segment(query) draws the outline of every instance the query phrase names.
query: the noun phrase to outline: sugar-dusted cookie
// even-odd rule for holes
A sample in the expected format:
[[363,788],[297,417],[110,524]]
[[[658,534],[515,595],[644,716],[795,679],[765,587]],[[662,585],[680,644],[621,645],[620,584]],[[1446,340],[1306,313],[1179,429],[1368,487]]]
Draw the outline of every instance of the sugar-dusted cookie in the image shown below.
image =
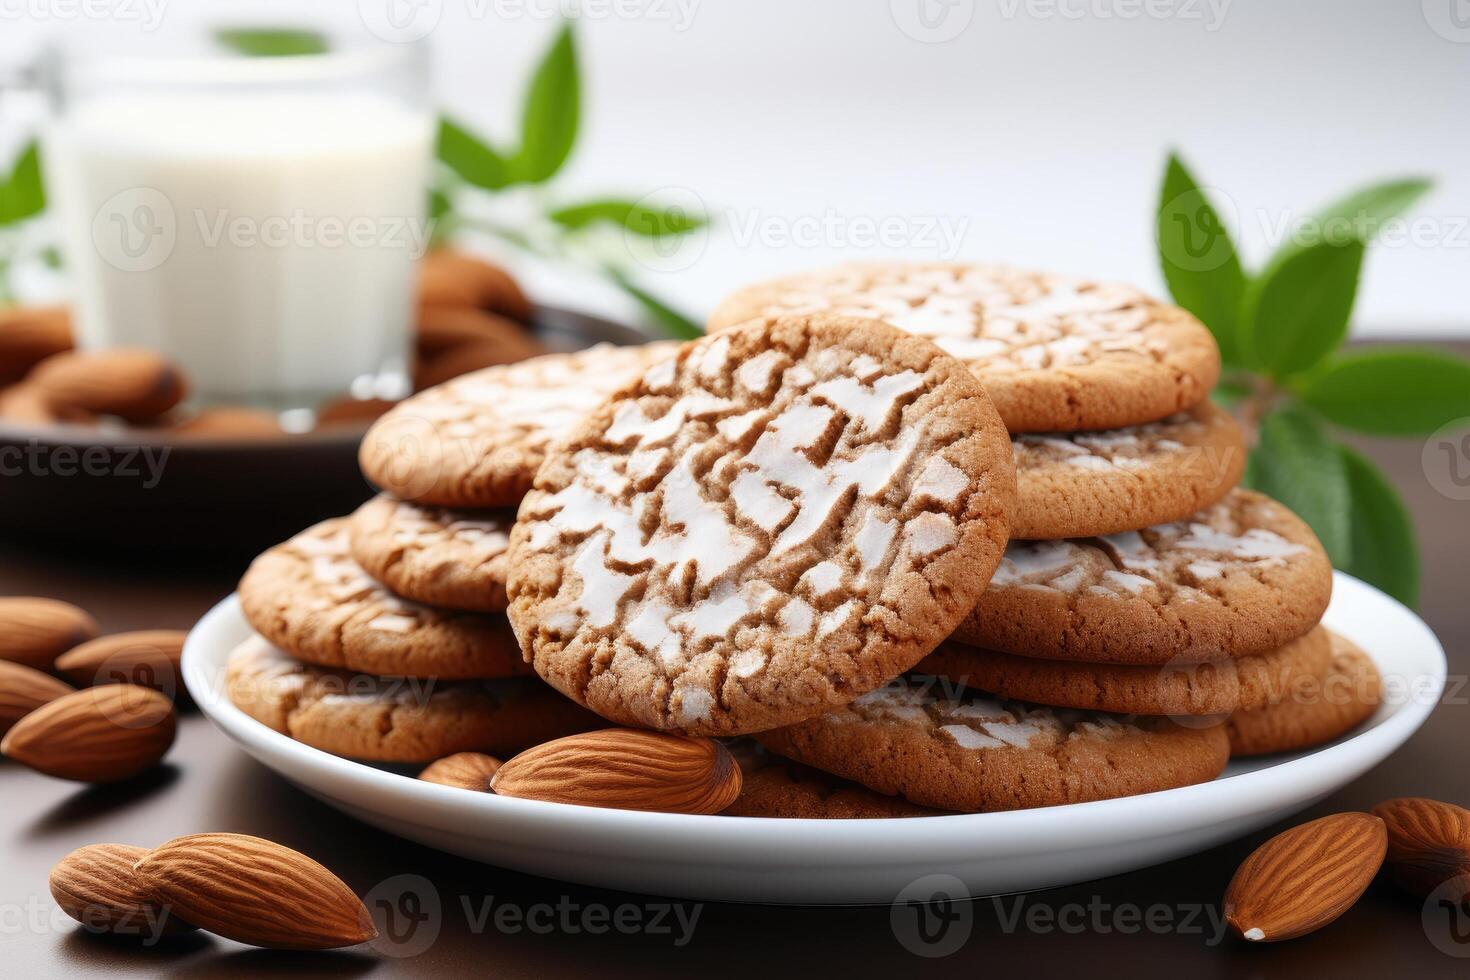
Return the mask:
[[1331,661],[1331,647],[1325,630],[1319,627],[1274,652],[1209,662],[1154,665],[1091,664],[1016,656],[953,643],[944,644],[915,668],[915,673],[930,674],[1006,698],[1054,706],[1132,714],[1182,716],[1209,716],[1259,708],[1282,699],[1296,684],[1322,676]]
[[1234,490],[1220,502],[1183,521],[1098,538],[1012,542],[989,587],[954,637],[962,642],[1023,656],[1096,663],[1161,665],[1273,652],[1317,625],[1331,595],[1332,571],[1327,556],[1309,527],[1278,502],[1252,491]]
[[1335,739],[1359,725],[1373,714],[1380,701],[1381,678],[1375,665],[1367,653],[1347,639],[1330,632],[1331,662],[1325,674],[1296,683],[1283,699],[1266,707],[1232,714],[1226,725],[1233,755],[1247,756],[1296,751],[1317,746]]
[[450,609],[486,612],[503,611],[506,605],[505,584],[508,567],[507,551],[513,511],[464,511],[416,505],[381,495],[362,505],[350,518],[351,555],[366,572],[404,598]]
[[509,615],[540,676],[614,722],[706,735],[744,734],[811,717],[878,686],[922,658],[973,605],[1001,555],[1015,502],[1010,442],[982,388],[964,366],[929,343],[875,321],[816,315],[762,321],[689,344],[595,412],[548,457],[512,531]]
[[727,746],[741,767],[743,777],[740,796],[721,813],[727,816],[810,819],[878,819],[941,815],[945,812],[911,803],[902,797],[877,793],[858,784],[782,757],[749,740],[741,739]]
[[261,637],[253,636],[233,651],[227,663],[227,694],[234,705],[261,723],[304,744],[341,756],[374,761],[425,762],[451,753],[472,750],[509,755],[544,741],[599,727],[602,721],[532,678],[479,681],[447,681],[417,678],[388,678],[312,666],[293,659]]
[[982,380],[1010,432],[1045,432],[1111,428],[1155,421],[1201,402],[1213,386],[1221,367],[1218,349],[1210,333],[1188,313],[1157,301],[1129,286],[1094,283],[998,266],[939,263],[846,264],[749,286],[724,299],[708,321],[712,332],[761,316],[825,311],[884,320],[908,332],[928,338],[972,368]]
[[314,664],[382,675],[446,678],[496,678],[529,674],[512,631],[501,616],[448,612],[404,600],[370,578],[350,556],[348,521],[340,518],[319,523],[257,557],[240,582],[239,597],[246,618],[257,631],[295,657]]
[[920,805],[960,811],[1008,810],[1083,802],[1146,793],[1207,781],[1220,774],[1229,758],[1228,739],[1222,726],[1184,727],[1162,718],[1135,718],[998,701],[977,692],[954,690],[936,680],[908,678],[872,692],[824,716],[756,736],[762,744],[779,753],[855,781],[883,794],[899,794]]
[[1247,454],[1241,429],[1228,414],[1208,401],[1156,423],[1098,432],[1020,434],[1012,438],[1017,467],[1018,503],[1013,539],[1051,539],[1106,535],[1186,518],[1220,500],[1241,479]]
[[550,443],[567,432],[606,397],[679,348],[671,341],[628,347],[603,344],[569,354],[552,354],[473,372],[423,392],[400,403],[374,423],[360,444],[359,461],[368,479],[398,499],[443,506],[477,508],[516,506],[529,487]]

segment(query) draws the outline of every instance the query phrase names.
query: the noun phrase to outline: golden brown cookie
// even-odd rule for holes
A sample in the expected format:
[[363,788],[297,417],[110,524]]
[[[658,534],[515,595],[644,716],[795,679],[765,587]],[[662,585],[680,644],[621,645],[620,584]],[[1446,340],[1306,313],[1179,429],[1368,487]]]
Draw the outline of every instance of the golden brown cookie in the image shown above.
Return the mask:
[[743,780],[740,796],[721,813],[728,816],[806,819],[880,819],[940,815],[947,812],[913,804],[901,797],[877,793],[858,784],[784,758],[749,740],[741,739],[727,746],[741,767]]
[[1147,793],[1212,780],[1224,769],[1230,750],[1223,726],[1184,727],[1162,718],[1134,718],[998,701],[976,692],[945,689],[936,680],[900,679],[820,718],[757,735],[758,741],[778,753],[860,783],[882,794],[900,794],[916,804],[965,812],[1020,809],[1074,803]]
[[990,265],[894,262],[844,265],[751,285],[726,298],[709,318],[712,333],[760,316],[825,312],[879,319],[932,341],[971,367],[979,375],[1010,432],[1047,432],[1113,428],[1155,421],[1202,402],[1218,378],[1220,360],[1217,346],[1207,329],[1185,311],[1159,302],[1128,286],[1086,282],[1069,278]]
[[398,499],[450,507],[481,508],[516,506],[529,488],[551,442],[565,434],[608,396],[651,366],[672,355],[679,345],[669,341],[631,347],[597,346],[569,354],[553,354],[473,372],[409,398],[382,416],[367,433],[360,447],[359,461],[368,479]]
[[548,457],[512,531],[509,616],[539,674],[565,693],[616,722],[711,736],[748,733],[811,717],[882,684],[923,657],[972,606],[1001,555],[1015,501],[1010,441],[973,374],[931,344],[874,321],[817,315],[759,322],[691,343],[598,409]]
[[1247,454],[1241,429],[1227,413],[1207,401],[1194,408],[1156,423],[1098,432],[1022,434],[1013,437],[1018,486],[1018,504],[1013,539],[1051,539],[1105,535],[1182,519],[1221,500],[1241,479]]
[[239,584],[239,597],[244,614],[256,631],[293,656],[314,664],[382,675],[454,679],[510,677],[529,673],[513,634],[502,616],[447,612],[402,599],[368,576],[350,556],[347,519],[327,520],[266,551],[254,561]]
[[1317,625],[1330,597],[1333,573],[1326,555],[1310,528],[1282,505],[1258,493],[1236,489],[1217,504],[1181,521],[1098,538],[1014,542],[974,611],[955,632],[955,640],[1022,656],[1093,663],[1162,664],[1207,661],[1274,651]]
[[1295,683],[1284,698],[1266,707],[1233,713],[1226,723],[1233,756],[1249,756],[1296,751],[1317,746],[1333,740],[1356,727],[1372,715],[1380,701],[1381,678],[1375,665],[1366,652],[1342,636],[1328,631],[1332,658],[1325,674]]
[[415,505],[381,495],[362,505],[350,518],[352,556],[367,573],[406,599],[449,609],[486,612],[503,611],[506,606],[505,583],[508,570],[507,552],[513,511],[463,511]]
[[1016,656],[953,643],[945,644],[919,664],[914,672],[937,676],[1007,698],[1048,705],[1129,714],[1184,716],[1210,716],[1263,707],[1281,699],[1297,683],[1323,675],[1332,657],[1326,631],[1319,627],[1274,652],[1211,662],[1152,665],[1091,664]]
[[423,762],[458,752],[472,750],[509,755],[541,742],[601,726],[598,718],[531,678],[484,681],[447,681],[417,678],[388,678],[313,666],[293,659],[260,636],[246,639],[230,656],[227,666],[227,694],[234,705],[259,722],[306,745],[346,757],[376,761]]

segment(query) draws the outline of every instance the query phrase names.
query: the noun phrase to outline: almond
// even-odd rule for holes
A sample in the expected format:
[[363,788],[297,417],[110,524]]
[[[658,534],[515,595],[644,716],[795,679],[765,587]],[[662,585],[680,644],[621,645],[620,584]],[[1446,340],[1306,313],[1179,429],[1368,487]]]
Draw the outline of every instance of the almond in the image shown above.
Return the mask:
[[69,693],[34,710],[19,720],[0,742],[0,753],[37,771],[60,778],[89,782],[111,782],[127,779],[156,765],[172,744],[177,730],[173,702],[155,690],[130,684],[111,684]]
[[154,689],[172,697],[181,690],[180,664],[186,632],[174,630],[145,630],[108,635],[83,643],[56,659],[55,670],[80,686],[119,683],[134,684]]
[[63,307],[12,307],[0,310],[0,383],[18,379],[39,362],[51,356],[72,349],[73,341],[69,312]]
[[39,707],[74,690],[70,685],[50,675],[26,666],[0,660],[0,736],[6,732],[24,716]]
[[378,936],[367,909],[348,886],[319,863],[294,850],[260,838],[236,834],[208,833],[175,838],[146,854],[133,866],[152,898],[202,928],[226,938],[256,946],[285,949],[332,949],[366,942]]
[[174,425],[173,432],[192,437],[218,439],[259,439],[280,438],[285,434],[275,414],[261,409],[239,406],[220,406],[204,410]]
[[1335,920],[1356,902],[1382,866],[1387,845],[1385,823],[1375,816],[1357,811],[1327,816],[1290,829],[1266,841],[1243,862],[1227,887],[1223,906],[1228,926],[1239,936],[1250,941],[1280,941],[1307,934]]
[[23,664],[41,670],[49,670],[58,656],[78,644],[98,636],[98,626],[91,616],[77,607],[54,599],[31,597],[0,597],[0,659]]
[[192,930],[193,926],[172,914],[169,909],[151,900],[133,866],[148,853],[148,849],[132,845],[104,843],[85,846],[70,853],[54,866],[49,877],[50,892],[62,911],[91,930],[151,938]]
[[65,353],[54,356],[40,363],[27,377],[27,383],[36,387],[52,406],[62,409],[75,409],[97,414],[115,415],[134,422],[150,421],[170,410],[184,398],[186,387],[180,373],[162,357],[150,351],[118,349],[106,351]]
[[741,771],[727,750],[713,739],[630,729],[607,729],[557,739],[524,751],[499,767],[490,784],[498,795],[599,807],[652,811],[713,814],[723,810],[740,794]]
[[1450,880],[1458,881],[1462,901],[1470,900],[1470,811],[1455,805],[1424,798],[1398,798],[1382,802],[1371,811],[1385,822],[1387,830],[1387,865],[1390,875],[1399,885],[1420,898],[1426,897]]
[[361,425],[376,420],[394,406],[397,402],[381,399],[357,399],[349,397],[341,397],[323,404],[317,408],[317,428],[324,428],[336,426]]
[[462,752],[435,761],[423,770],[417,778],[434,783],[481,792],[489,791],[492,777],[502,765],[501,761],[491,756],[475,752]]
[[448,249],[429,253],[420,264],[419,301],[421,307],[474,307],[503,315],[528,324],[533,316],[532,306],[514,279],[501,268],[473,255]]
[[445,307],[424,307],[418,312],[416,345],[419,357],[427,357],[470,344],[483,343],[501,346],[506,352],[504,361],[520,360],[545,353],[546,349],[521,324],[499,315],[475,308]]

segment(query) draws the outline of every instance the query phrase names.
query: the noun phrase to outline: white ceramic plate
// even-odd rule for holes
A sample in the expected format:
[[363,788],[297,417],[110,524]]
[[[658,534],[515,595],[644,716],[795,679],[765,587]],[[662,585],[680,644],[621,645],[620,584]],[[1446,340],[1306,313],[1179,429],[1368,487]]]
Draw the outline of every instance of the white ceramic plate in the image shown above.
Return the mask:
[[233,596],[204,616],[188,638],[183,661],[184,683],[207,716],[251,755],[319,799],[374,826],[444,851],[533,874],[600,886],[693,899],[786,903],[886,903],[923,876],[938,874],[957,877],[972,895],[998,894],[1067,884],[1132,870],[1199,851],[1265,826],[1315,802],[1382,761],[1421,725],[1440,697],[1447,671],[1442,648],[1425,624],[1405,607],[1358,580],[1339,574],[1325,622],[1369,651],[1385,678],[1385,703],[1367,725],[1336,743],[1301,754],[1233,762],[1222,777],[1210,783],[1128,798],[1032,810],[896,820],[783,820],[645,813],[553,804],[464,792],[347,760],[299,744],[249,718],[223,698],[225,657],[250,631]]

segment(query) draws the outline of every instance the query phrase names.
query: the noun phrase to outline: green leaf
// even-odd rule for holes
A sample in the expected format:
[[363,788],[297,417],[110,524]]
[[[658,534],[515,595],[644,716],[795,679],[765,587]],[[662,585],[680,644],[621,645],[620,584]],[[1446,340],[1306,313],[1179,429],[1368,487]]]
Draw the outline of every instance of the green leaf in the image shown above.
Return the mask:
[[45,208],[46,200],[40,167],[38,145],[33,139],[24,147],[19,155],[9,178],[0,188],[0,224],[9,224],[34,216]]
[[1360,241],[1340,245],[1320,244],[1295,251],[1265,271],[1247,290],[1242,347],[1248,362],[1277,377],[1301,372],[1315,365],[1337,348],[1347,334],[1365,248]]
[[568,206],[554,210],[547,217],[566,228],[576,230],[601,222],[614,224],[634,233],[652,238],[685,234],[705,226],[708,222],[706,216],[689,214],[682,207],[651,208],[638,202],[616,199],[602,199]]
[[620,271],[609,268],[607,272],[611,279],[642,306],[646,313],[667,332],[669,336],[679,339],[693,339],[703,336],[704,332],[701,327],[636,284]]
[[1332,422],[1359,431],[1385,435],[1426,435],[1453,420],[1470,416],[1470,361],[1433,350],[1406,348],[1379,348],[1354,352],[1334,358],[1323,369],[1310,375],[1299,388],[1300,397]]
[[580,86],[576,52],[571,25],[565,24],[534,73],[522,110],[521,146],[513,161],[515,174],[519,180],[540,184],[558,172],[570,154],[577,136],[580,107]]
[[1311,526],[1337,567],[1348,567],[1352,554],[1351,497],[1343,460],[1338,448],[1327,436],[1314,414],[1299,406],[1286,406],[1269,414],[1262,422],[1258,444],[1251,458],[1252,485],[1287,506]]
[[1226,364],[1239,363],[1239,316],[1247,281],[1229,231],[1204,192],[1176,154],[1169,155],[1156,214],[1156,233],[1161,269],[1175,302],[1198,317],[1214,334]]
[[447,117],[441,117],[437,143],[438,159],[470,184],[489,190],[497,190],[514,183],[509,162],[495,150],[464,127]]
[[214,36],[218,42],[236,53],[252,57],[274,57],[312,55],[325,53],[329,47],[326,37],[320,32],[305,29],[283,28],[224,28],[216,30]]
[[[1432,187],[1432,181],[1425,178],[1405,178],[1368,186],[1329,204],[1315,213],[1308,227],[1313,232],[1313,241],[1320,240],[1332,245],[1368,244],[1385,222],[1403,213]],[[1299,242],[1290,240],[1281,246],[1270,264],[1274,265],[1292,253],[1310,246],[1311,242]]]
[[1371,462],[1348,447],[1340,446],[1339,451],[1342,457],[1351,495],[1352,555],[1346,570],[1411,606],[1417,604],[1420,573],[1418,550],[1411,518],[1395,489]]

